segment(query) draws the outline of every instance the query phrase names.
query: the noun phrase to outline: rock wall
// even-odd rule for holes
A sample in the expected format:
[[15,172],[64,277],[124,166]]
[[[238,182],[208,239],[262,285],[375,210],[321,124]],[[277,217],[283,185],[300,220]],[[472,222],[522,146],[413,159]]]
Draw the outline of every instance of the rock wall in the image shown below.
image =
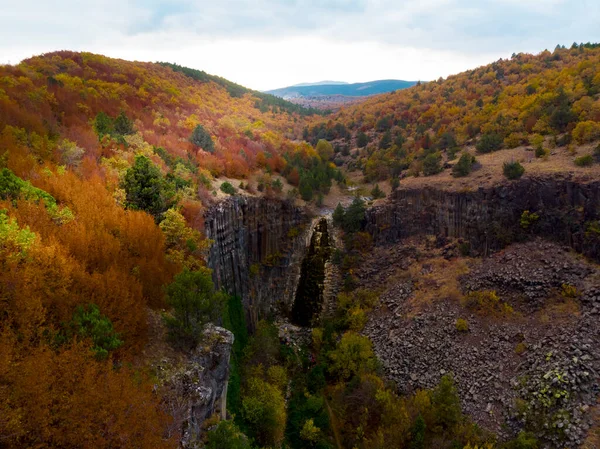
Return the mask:
[[[577,183],[567,178],[524,178],[524,179],[485,189],[455,192],[431,188],[417,189],[405,189],[396,191],[385,205],[374,207],[367,211],[366,228],[378,244],[395,242],[404,237],[423,233],[463,239],[472,254],[485,256],[515,241],[523,240],[535,234],[563,243],[596,260],[600,260],[600,235],[598,223],[600,216],[600,181],[583,184]],[[524,210],[539,214],[539,220],[526,231],[520,224],[520,218]],[[589,228],[595,221],[597,230]]]
[[309,220],[303,210],[289,202],[275,199],[235,196],[212,207],[205,215],[205,228],[207,237],[215,241],[208,255],[208,265],[213,271],[213,279],[217,288],[224,288],[228,293],[240,296],[247,314],[247,321],[251,328],[260,317],[264,317],[270,312],[278,309],[287,314],[291,309],[300,273],[301,264],[307,248],[307,239],[310,231]]

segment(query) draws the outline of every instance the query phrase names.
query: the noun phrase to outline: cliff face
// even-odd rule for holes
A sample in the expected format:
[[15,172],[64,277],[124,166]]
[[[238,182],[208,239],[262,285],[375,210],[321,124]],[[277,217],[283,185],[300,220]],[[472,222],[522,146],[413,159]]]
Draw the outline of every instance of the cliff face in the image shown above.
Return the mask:
[[236,196],[214,206],[205,213],[205,228],[207,237],[215,241],[208,255],[208,265],[213,271],[213,279],[217,288],[224,288],[228,293],[240,296],[247,314],[248,322],[252,326],[261,317],[278,308],[285,313],[289,312],[293,303],[296,288],[300,275],[301,263],[307,248],[307,239],[310,232],[309,219],[303,211],[289,202],[273,199]]
[[[485,255],[534,234],[565,244],[593,259],[600,260],[600,185],[600,181],[584,184],[578,184],[567,179],[545,178],[528,178],[495,187],[473,191],[454,192],[428,188],[396,191],[387,204],[367,210],[366,229],[373,235],[375,242],[380,244],[397,241],[404,237],[419,234],[439,235],[463,239],[465,246],[474,255]],[[536,214],[540,217],[528,226],[521,225],[521,217],[524,211]]]

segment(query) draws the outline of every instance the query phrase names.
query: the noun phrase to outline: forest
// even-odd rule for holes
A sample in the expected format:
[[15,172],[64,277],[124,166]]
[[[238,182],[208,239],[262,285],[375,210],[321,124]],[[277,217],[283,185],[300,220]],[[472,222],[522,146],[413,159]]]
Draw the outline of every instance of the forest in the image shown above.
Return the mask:
[[[595,143],[600,139],[600,45],[575,44],[534,55],[520,53],[474,70],[369,99],[326,116],[211,75],[173,64],[130,62],[94,54],[63,51],[33,57],[18,64],[0,67],[0,448],[176,448],[178,436],[164,432],[171,420],[155,387],[155,375],[140,355],[148,340],[148,314],[162,313],[174,352],[197,346],[203,326],[210,321],[224,326],[235,334],[228,402],[230,420],[214,423],[205,436],[207,448],[493,448],[522,449],[542,447],[525,431],[512,441],[499,443],[496,437],[479,428],[463,413],[452,376],[444,376],[436,388],[401,397],[384,377],[368,338],[360,333],[378,297],[357,287],[349,274],[338,297],[335,319],[312,329],[311,343],[295,351],[282,344],[268,316],[249,335],[240,299],[215,290],[205,259],[211,243],[204,234],[204,212],[222,195],[262,195],[319,206],[335,184],[345,187],[349,171],[359,171],[367,182],[389,180],[395,187],[404,176],[436,175],[447,161],[458,160],[451,173],[467,177],[475,158],[466,148],[482,154],[526,145],[545,155],[550,145],[562,146]],[[342,271],[351,274],[370,244],[370,235],[360,231],[366,205],[358,198],[349,207],[336,209],[333,218],[344,239],[344,252],[332,256]],[[506,177],[523,175],[518,166],[506,167]],[[595,164],[600,157],[599,148],[588,163]]]

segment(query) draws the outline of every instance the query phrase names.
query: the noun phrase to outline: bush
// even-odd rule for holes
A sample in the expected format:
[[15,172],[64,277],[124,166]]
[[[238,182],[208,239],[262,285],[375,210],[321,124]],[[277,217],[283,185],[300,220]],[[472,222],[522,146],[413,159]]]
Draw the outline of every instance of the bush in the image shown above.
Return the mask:
[[600,123],[592,121],[582,121],[584,122],[579,122],[573,131],[572,134],[575,141],[580,144],[591,142],[600,138]]
[[230,195],[234,195],[236,193],[236,189],[231,183],[227,182],[223,182],[220,187],[220,190],[225,193]]
[[548,153],[548,151],[542,147],[536,147],[535,150],[535,156],[536,158],[540,158],[545,157]]
[[468,332],[469,330],[469,325],[467,320],[462,318],[460,318],[456,320],[456,330],[460,332]]
[[497,291],[474,291],[467,294],[465,298],[465,304],[467,308],[488,315],[510,315],[513,313],[513,309],[508,303],[502,302],[496,292]]
[[576,158],[574,162],[578,166],[583,167],[587,167],[593,165],[594,161],[594,157],[590,154],[586,154],[588,155],[581,156]]
[[492,132],[491,134],[484,134],[481,138],[479,142],[477,143],[476,148],[479,153],[489,153],[498,150],[502,148],[503,140],[501,136]]
[[459,160],[452,168],[452,175],[455,177],[464,177],[471,173],[473,163],[475,162],[475,158],[470,154],[465,152],[461,156]]
[[527,347],[525,343],[523,342],[521,342],[517,344],[515,348],[515,352],[517,355],[521,355],[522,354],[527,350]]
[[341,203],[338,203],[338,204],[332,215],[333,223],[334,225],[339,227],[343,226],[344,219],[345,215],[345,211]]
[[503,165],[503,170],[504,176],[508,179],[513,180],[518,179],[525,173],[525,169],[519,162],[515,161],[505,162]]
[[522,229],[527,230],[536,223],[539,219],[539,215],[535,213],[530,212],[529,210],[524,210],[520,218],[520,225]]
[[442,159],[440,153],[433,153],[428,155],[427,155],[423,161],[423,174],[426,176],[431,176],[441,172],[442,170],[441,161]]
[[360,231],[365,217],[365,205],[363,200],[357,197],[356,197],[351,204],[347,209],[344,216],[343,223],[343,230],[348,233],[351,233]]

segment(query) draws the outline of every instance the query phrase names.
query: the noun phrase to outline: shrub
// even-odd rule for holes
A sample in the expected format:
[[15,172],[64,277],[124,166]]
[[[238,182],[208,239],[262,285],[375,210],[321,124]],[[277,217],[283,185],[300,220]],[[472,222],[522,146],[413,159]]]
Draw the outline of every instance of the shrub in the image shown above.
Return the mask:
[[521,342],[517,344],[515,348],[515,353],[519,355],[523,354],[527,349],[527,347],[525,343],[523,342]]
[[231,183],[227,182],[223,182],[220,187],[220,190],[225,193],[230,195],[234,195],[236,193],[236,189],[235,188]]
[[345,212],[343,222],[343,230],[348,233],[351,233],[360,231],[365,217],[365,205],[363,200],[357,197],[353,201],[350,205]]
[[385,198],[386,195],[385,194],[380,188],[378,184],[376,184],[374,188],[371,191],[371,196],[375,199]]
[[531,213],[529,210],[525,210],[522,214],[520,220],[520,226],[525,230],[527,230],[536,223],[539,219],[539,215],[535,213]]
[[461,156],[459,160],[452,168],[452,175],[455,177],[464,177],[471,173],[473,163],[475,162],[475,158],[470,154],[465,152]]
[[573,137],[576,142],[581,144],[594,141],[600,138],[600,123],[592,121],[584,121],[578,123],[572,133]]
[[581,156],[576,158],[574,162],[578,166],[583,167],[587,167],[593,165],[594,161],[594,157],[590,154],[586,154],[588,155]]
[[338,204],[332,215],[333,223],[336,226],[341,227],[343,224],[345,215],[345,211],[341,203],[338,203]]
[[390,183],[392,190],[396,190],[399,186],[400,185],[400,181],[398,177],[393,177],[390,179]]
[[535,156],[536,158],[540,158],[545,157],[548,153],[548,151],[542,147],[536,147],[535,150]]
[[488,153],[499,150],[502,147],[503,141],[502,137],[500,135],[493,133],[489,134],[484,134],[481,138],[479,142],[477,143],[476,148],[479,153]]
[[441,172],[442,171],[441,160],[441,155],[438,153],[433,153],[426,156],[423,161],[423,174],[426,176],[431,176]]
[[503,315],[511,315],[513,312],[513,308],[508,303],[502,302],[496,292],[491,290],[489,291],[474,291],[467,294],[465,298],[465,304],[467,308],[474,310],[483,314],[487,314],[494,315],[498,314]]
[[562,284],[561,289],[561,296],[565,298],[574,299],[581,297],[581,292],[574,286],[567,284]]
[[525,173],[525,169],[519,162],[515,161],[505,162],[503,165],[503,173],[506,178],[512,180],[518,179]]
[[467,320],[462,318],[460,318],[456,320],[456,330],[460,332],[468,332],[469,330],[469,324]]

